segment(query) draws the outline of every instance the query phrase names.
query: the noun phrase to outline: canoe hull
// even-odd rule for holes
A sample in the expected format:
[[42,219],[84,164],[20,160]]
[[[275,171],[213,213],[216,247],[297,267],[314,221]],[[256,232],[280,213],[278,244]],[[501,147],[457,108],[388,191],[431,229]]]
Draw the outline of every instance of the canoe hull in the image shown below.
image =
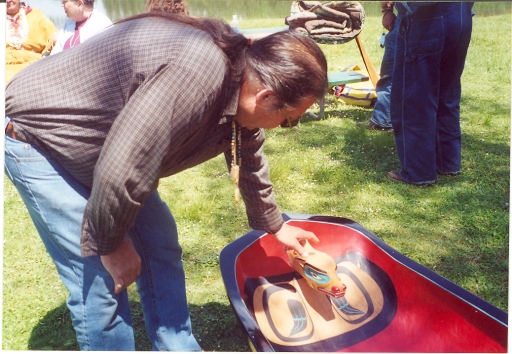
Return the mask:
[[321,241],[313,247],[332,256],[338,265],[337,273],[347,288],[346,295],[338,301],[312,290],[303,278],[291,268],[283,247],[271,235],[253,230],[225,247],[220,256],[221,270],[231,304],[257,351],[311,351],[416,352],[506,352],[508,327],[506,313],[453,283],[402,255],[357,223],[343,218],[294,214],[285,215],[288,223],[315,233]]

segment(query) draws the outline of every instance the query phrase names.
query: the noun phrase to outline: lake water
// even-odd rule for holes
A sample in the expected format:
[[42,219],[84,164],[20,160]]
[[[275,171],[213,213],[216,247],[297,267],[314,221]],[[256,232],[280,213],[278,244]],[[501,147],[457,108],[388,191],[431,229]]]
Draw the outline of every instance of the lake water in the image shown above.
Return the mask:
[[[290,9],[291,1],[282,1],[278,0],[266,1],[244,0],[187,0],[187,4],[192,15],[204,17],[211,17],[218,18],[228,21],[232,18],[232,15],[237,14],[239,19],[250,18],[284,18],[289,15]],[[105,14],[114,21],[133,15],[140,13],[145,11],[146,0],[95,0],[95,7]],[[25,0],[29,5],[42,11],[48,18],[52,20],[57,27],[61,28],[66,19],[60,0]],[[476,2],[474,9],[479,16],[488,16],[511,12],[512,3],[508,2]],[[361,3],[366,12],[367,16],[380,16],[380,8],[378,2],[374,2],[362,1]]]

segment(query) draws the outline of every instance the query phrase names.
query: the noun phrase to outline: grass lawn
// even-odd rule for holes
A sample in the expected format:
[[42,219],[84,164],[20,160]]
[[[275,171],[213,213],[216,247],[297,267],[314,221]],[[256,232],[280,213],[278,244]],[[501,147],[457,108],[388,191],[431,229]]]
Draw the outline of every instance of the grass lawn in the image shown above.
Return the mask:
[[[298,127],[291,130],[278,129],[267,132],[265,151],[270,162],[277,201],[283,212],[341,216],[355,220],[400,252],[508,312],[508,286],[510,142],[511,15],[509,11],[501,15],[474,17],[474,30],[462,82],[461,122],[463,134],[463,176],[441,177],[436,185],[426,188],[396,184],[387,180],[386,172],[400,168],[392,132],[366,131],[355,124],[371,117],[372,109],[346,105],[332,96],[327,99],[325,116],[322,120],[304,119]],[[202,165],[161,181],[160,193],[170,206],[177,221],[184,253],[183,258],[188,281],[187,292],[195,335],[205,351],[250,351],[246,335],[236,321],[225,292],[219,269],[219,253],[225,245],[249,231],[243,204],[236,206],[233,201],[233,188],[222,155]],[[67,295],[16,191],[9,181],[4,182],[3,333],[2,350],[78,350],[65,301]],[[339,70],[354,62],[363,65],[353,41],[341,46],[323,45],[331,70]],[[383,51],[377,42],[382,31],[379,17],[367,17],[365,28],[361,35],[374,65],[378,70]],[[129,288],[137,339],[137,350],[150,350],[137,294],[133,286]],[[282,26],[282,19],[243,22],[244,28]]]

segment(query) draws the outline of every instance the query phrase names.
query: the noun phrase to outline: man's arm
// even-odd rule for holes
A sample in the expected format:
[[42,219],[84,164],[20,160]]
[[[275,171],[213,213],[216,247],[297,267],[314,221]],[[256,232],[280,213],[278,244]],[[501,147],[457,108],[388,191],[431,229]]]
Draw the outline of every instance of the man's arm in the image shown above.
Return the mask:
[[[261,129],[252,131],[246,130],[242,137],[242,166],[240,176],[240,189],[245,202],[249,224],[253,229],[264,230],[274,236],[278,241],[288,248],[296,250],[299,254],[304,255],[305,251],[301,244],[301,240],[307,240],[318,242],[318,238],[311,232],[306,231],[300,228],[285,224],[280,211],[275,201],[273,193],[273,186],[270,180],[270,173],[268,161],[263,152],[263,144],[265,139],[264,130]],[[226,159],[229,160],[228,154],[226,154]]]

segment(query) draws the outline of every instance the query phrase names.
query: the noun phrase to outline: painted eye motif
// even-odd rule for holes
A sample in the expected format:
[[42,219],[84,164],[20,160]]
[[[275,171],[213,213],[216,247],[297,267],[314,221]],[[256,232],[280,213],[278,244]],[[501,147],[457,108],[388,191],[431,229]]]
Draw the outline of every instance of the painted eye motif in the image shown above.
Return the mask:
[[304,272],[307,277],[316,282],[321,284],[325,284],[329,283],[330,279],[328,275],[320,273],[312,268],[306,264],[304,267]]

